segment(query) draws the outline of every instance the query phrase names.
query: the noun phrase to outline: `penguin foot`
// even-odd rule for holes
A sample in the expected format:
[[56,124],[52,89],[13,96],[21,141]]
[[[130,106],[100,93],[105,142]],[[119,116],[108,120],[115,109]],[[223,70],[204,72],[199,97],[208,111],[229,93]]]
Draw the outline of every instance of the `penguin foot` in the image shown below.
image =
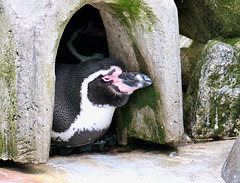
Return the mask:
[[105,147],[113,147],[117,145],[117,140],[116,135],[105,135],[100,139],[90,144],[82,146],[76,147],[64,147],[53,145],[51,145],[49,154],[50,158],[52,156],[68,156],[74,154],[79,154],[95,152],[105,152]]

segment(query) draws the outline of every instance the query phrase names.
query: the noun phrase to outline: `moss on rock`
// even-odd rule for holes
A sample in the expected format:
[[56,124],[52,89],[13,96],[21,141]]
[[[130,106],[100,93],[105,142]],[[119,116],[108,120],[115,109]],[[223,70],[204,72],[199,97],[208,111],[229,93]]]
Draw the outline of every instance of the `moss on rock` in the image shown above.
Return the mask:
[[17,153],[17,129],[16,125],[17,111],[16,86],[16,76],[15,53],[12,42],[13,36],[12,30],[7,30],[0,29],[0,33],[6,35],[4,39],[0,42],[1,46],[0,51],[0,83],[1,87],[0,92],[0,102],[1,104],[0,109],[2,114],[0,117],[0,125],[1,129],[0,134],[1,132],[0,139],[0,154],[4,156],[8,156],[8,159],[16,159]]
[[[164,120],[163,114],[160,110],[161,102],[160,93],[156,90],[156,86],[152,86],[135,92],[130,98],[128,103],[123,107],[117,110],[117,118],[116,120],[117,132],[120,144],[127,144],[127,140],[129,137],[134,138],[138,138],[143,140],[150,141],[157,143],[165,143],[165,132],[162,123],[159,119]],[[138,63],[139,69],[142,73],[149,74],[148,66],[142,54],[137,41],[134,34],[136,30],[134,30],[137,26],[134,26],[140,22],[144,21],[144,26],[141,24],[143,30],[147,32],[152,31],[152,26],[155,20],[155,17],[149,6],[142,0],[132,1],[134,0],[116,0],[116,3],[106,3],[114,12],[114,16],[119,19],[121,23],[125,28],[131,41],[135,56]],[[158,117],[161,116],[162,118]]]
[[223,0],[217,0],[213,1],[203,0],[194,1],[188,0],[174,0],[178,8],[179,15],[180,29],[180,33],[196,41],[202,42],[206,42],[211,39],[221,36],[227,38],[240,37],[240,5],[239,0],[231,0],[227,1]]
[[188,88],[187,95],[184,105],[184,118],[186,130],[194,138],[210,138],[215,136],[219,136],[223,137],[228,136],[236,136],[240,130],[240,116],[239,112],[240,100],[240,51],[236,48],[219,41],[209,41],[205,47],[203,52],[194,71],[193,77]]
[[224,38],[221,37],[214,39],[225,43],[235,47],[239,49],[240,49],[240,37],[230,38]]
[[162,125],[162,121],[159,121],[159,114],[164,121],[164,117],[159,109],[161,101],[159,93],[155,90],[153,86],[147,88],[137,91],[132,95],[127,105],[117,110],[118,117],[117,124],[117,131],[119,138],[121,144],[127,144],[127,138],[131,137],[153,142],[158,143],[165,143],[165,137],[164,126]]
[[188,87],[189,83],[190,80],[192,76],[192,72],[193,72],[196,65],[199,57],[201,53],[202,49],[203,48],[196,48],[198,49],[192,48],[181,48],[180,54],[181,62],[182,78],[183,92],[185,93]]
[[[116,0],[116,3],[107,3],[107,4],[110,8],[114,10],[115,14],[116,17],[120,19],[121,23],[127,28],[128,28],[128,33],[131,34],[131,30],[136,21],[144,20],[146,22],[147,20],[152,23],[154,22],[154,16],[151,10],[146,4],[144,1],[140,0]],[[149,25],[148,30],[151,31],[151,26],[150,27]]]

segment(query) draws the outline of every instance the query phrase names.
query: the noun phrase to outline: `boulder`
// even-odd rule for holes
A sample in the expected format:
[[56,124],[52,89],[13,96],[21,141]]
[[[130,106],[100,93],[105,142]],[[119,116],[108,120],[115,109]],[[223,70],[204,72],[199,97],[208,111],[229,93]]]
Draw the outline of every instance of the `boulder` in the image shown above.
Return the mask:
[[43,163],[47,161],[49,154],[54,99],[55,69],[55,59],[60,40],[64,30],[72,16],[85,4],[89,4],[98,9],[102,18],[106,31],[110,56],[122,60],[127,66],[130,71],[139,71],[148,74],[153,80],[153,86],[133,94],[127,106],[118,110],[117,125],[117,131],[120,144],[127,144],[128,138],[133,137],[160,143],[174,143],[180,141],[183,133],[181,74],[178,39],[178,22],[176,6],[172,0],[167,0],[162,2],[147,0],[138,1],[98,0],[41,1],[35,0],[30,1],[18,0],[12,1],[0,0],[0,33],[1,37],[0,44],[0,159],[26,163]]
[[240,135],[234,144],[224,164],[222,168],[222,177],[225,181],[227,183],[239,183],[240,181]]
[[197,63],[197,62],[202,50],[201,48],[181,48],[180,51],[181,66],[182,74],[182,83],[183,93],[186,93],[189,83],[190,79],[191,81],[192,74],[194,70]]
[[[151,76],[153,80],[153,87],[149,87],[141,91],[137,91],[131,96],[129,101],[126,106],[119,108],[116,112],[115,120],[118,140],[121,145],[127,145],[130,138],[135,138],[162,144],[169,143],[176,143],[180,141],[183,135],[182,108],[181,72],[179,54],[179,47],[178,40],[179,34],[176,26],[177,20],[177,12],[174,2],[170,0],[159,3],[156,1],[147,1],[140,3],[139,9],[135,10],[138,14],[135,16],[128,16],[133,10],[127,8],[129,5],[124,3],[120,6],[116,4],[110,4],[119,19],[122,21],[120,23],[114,15],[106,27],[106,31],[114,30],[114,27],[121,27],[121,24],[126,25],[127,31],[118,29],[124,36],[116,36],[116,32],[108,36],[110,53],[114,57],[126,61],[125,63],[129,68],[129,70],[138,70]],[[103,12],[103,18],[111,13],[106,14],[105,16]],[[113,42],[116,44],[111,44]]]
[[237,48],[219,41],[209,41],[206,45],[199,59],[192,76],[188,89],[184,103],[184,121],[186,130],[190,136],[196,139],[203,138],[208,138],[232,136],[238,135],[240,128],[240,116],[239,112],[240,108],[240,64],[239,66],[240,58],[240,52]]
[[233,38],[216,38],[214,39],[225,43],[235,47],[239,49],[240,49],[240,37],[237,37]]
[[206,43],[209,40],[218,37],[231,38],[240,36],[240,4],[238,0],[231,0],[227,1],[217,0],[212,1],[206,0],[200,0],[196,1],[188,0],[175,0],[178,10],[180,26],[180,33],[196,41],[202,42]]

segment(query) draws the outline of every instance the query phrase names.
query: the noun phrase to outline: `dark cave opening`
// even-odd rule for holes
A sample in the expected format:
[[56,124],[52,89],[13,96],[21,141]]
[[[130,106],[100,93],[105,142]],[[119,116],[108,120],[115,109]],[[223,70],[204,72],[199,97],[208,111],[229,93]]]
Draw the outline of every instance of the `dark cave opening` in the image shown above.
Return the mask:
[[85,5],[74,14],[68,23],[65,29],[61,38],[56,59],[56,63],[60,63],[75,64],[83,62],[89,60],[93,58],[105,58],[109,56],[107,38],[105,30],[102,19],[100,15],[99,10],[90,5]]
[[[85,61],[97,58],[100,59],[109,57],[109,53],[106,33],[101,16],[99,10],[90,5],[85,5],[75,13],[67,24],[61,37],[56,58],[56,66],[61,63],[68,64],[80,64]],[[97,141],[92,144],[87,145],[74,148],[58,147],[51,145],[50,156],[59,155],[67,155],[79,153],[90,152],[99,152],[103,151],[104,146],[112,147],[117,145],[116,128],[113,121],[105,135]]]

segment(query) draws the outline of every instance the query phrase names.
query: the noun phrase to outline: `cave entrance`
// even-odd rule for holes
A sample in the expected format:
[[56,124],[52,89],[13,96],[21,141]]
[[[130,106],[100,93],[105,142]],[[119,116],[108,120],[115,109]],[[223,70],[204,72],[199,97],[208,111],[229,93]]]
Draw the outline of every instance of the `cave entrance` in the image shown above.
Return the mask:
[[[56,66],[61,63],[68,64],[80,64],[91,59],[97,58],[101,59],[109,57],[109,53],[106,33],[101,16],[99,10],[90,5],[85,5],[75,13],[70,20],[66,26],[60,41],[56,58]],[[116,128],[114,123],[112,123],[109,129],[103,137],[92,144],[74,148],[59,147],[52,145],[50,152],[50,156],[57,155],[68,155],[77,153],[88,152],[99,152],[104,150],[104,146],[112,147],[117,145]]]
[[105,58],[109,56],[108,46],[107,41],[106,33],[101,16],[100,15],[99,10],[90,5],[85,5],[74,14],[68,23],[65,29],[61,38],[56,59],[56,63],[60,63],[75,64],[79,63],[95,58]]

